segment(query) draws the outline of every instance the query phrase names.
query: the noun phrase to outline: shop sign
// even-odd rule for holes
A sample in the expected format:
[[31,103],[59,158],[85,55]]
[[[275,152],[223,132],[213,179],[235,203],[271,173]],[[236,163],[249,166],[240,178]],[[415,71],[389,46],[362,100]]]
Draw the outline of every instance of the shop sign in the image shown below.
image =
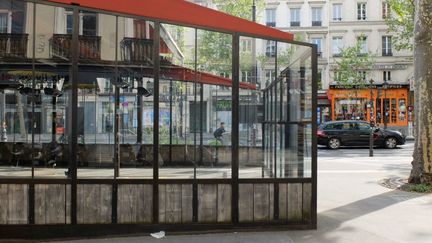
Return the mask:
[[[381,89],[384,87],[381,85],[365,85],[364,87],[360,87],[351,85],[331,85],[331,88],[336,89],[373,89]],[[399,84],[387,84],[387,89],[398,89],[402,88],[407,87],[407,85]]]
[[380,64],[375,64],[374,66],[373,64],[373,69],[378,70],[403,70],[407,69],[407,65],[403,64],[394,64],[390,65]]
[[231,101],[229,100],[217,100],[216,105],[216,109],[219,111],[231,111]]

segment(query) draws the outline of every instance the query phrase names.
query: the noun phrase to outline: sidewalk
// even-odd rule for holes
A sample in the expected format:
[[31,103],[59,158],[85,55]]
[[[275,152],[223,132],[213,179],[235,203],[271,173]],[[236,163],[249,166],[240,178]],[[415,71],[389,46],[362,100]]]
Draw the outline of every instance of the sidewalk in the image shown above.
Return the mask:
[[[407,178],[410,171],[411,151],[409,146],[403,149],[391,151],[385,150],[376,150],[375,157],[359,156],[357,151],[353,150],[352,155],[350,150],[341,151],[345,156],[334,157],[326,155],[319,158],[318,209],[318,229],[305,231],[263,232],[246,232],[198,235],[170,235],[170,232],[166,232],[167,236],[161,239],[156,239],[149,236],[121,238],[82,240],[73,242],[125,242],[129,243],[138,242],[170,242],[175,243],[186,242],[190,243],[249,242],[256,243],[260,242],[269,243],[273,242],[318,243],[386,243],[394,242],[407,243],[432,243],[432,194],[424,194],[412,193],[389,189],[379,184],[380,180],[387,178]],[[359,152],[367,154],[367,150]]]

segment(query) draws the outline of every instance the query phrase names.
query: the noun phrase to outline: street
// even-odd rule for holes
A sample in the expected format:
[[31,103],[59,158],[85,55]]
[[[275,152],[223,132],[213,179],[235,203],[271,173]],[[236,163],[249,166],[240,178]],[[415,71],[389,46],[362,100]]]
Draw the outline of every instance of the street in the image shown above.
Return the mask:
[[410,163],[413,149],[413,142],[409,141],[406,145],[400,146],[396,149],[374,149],[374,157],[368,157],[369,153],[368,148],[342,148],[338,150],[331,150],[321,146],[318,150],[318,229],[305,231],[253,232],[246,232],[194,235],[174,235],[166,231],[166,238],[156,239],[147,235],[122,238],[114,238],[71,241],[70,242],[193,242],[293,242],[300,243],[306,242],[351,243],[377,242],[381,243],[400,242],[406,242],[427,243],[432,242],[432,234],[430,227],[432,220],[432,195],[405,192],[389,188],[403,182],[408,177],[411,167]]

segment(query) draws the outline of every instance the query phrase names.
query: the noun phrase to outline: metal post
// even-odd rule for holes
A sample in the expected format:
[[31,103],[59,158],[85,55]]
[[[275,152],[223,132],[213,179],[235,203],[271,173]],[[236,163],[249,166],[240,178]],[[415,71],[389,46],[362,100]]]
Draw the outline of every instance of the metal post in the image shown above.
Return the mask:
[[369,140],[369,157],[373,157],[373,133],[374,127],[372,123],[373,113],[373,92],[372,85],[374,81],[371,78],[370,83],[370,122],[371,126]]
[[232,222],[235,224],[239,222],[239,207],[238,203],[239,197],[239,185],[238,181],[239,175],[239,65],[240,61],[239,54],[239,40],[240,38],[238,34],[234,34],[232,40],[232,98],[232,162],[232,206]]
[[[142,144],[142,132],[143,128],[142,127],[143,123],[142,119],[143,113],[143,100],[142,102],[143,97],[138,91],[137,98],[137,107],[138,105],[137,114],[138,117],[137,122],[137,144]],[[138,85],[139,87],[143,87],[143,83],[142,79],[138,81]],[[141,151],[141,148],[140,149]]]
[[256,20],[256,7],[255,0],[253,0],[252,11],[252,21],[255,22]]
[[160,22],[154,22],[154,28],[153,51],[153,56],[154,64],[153,71],[154,81],[153,96],[154,100],[153,107],[154,111],[153,130],[153,223],[159,223],[159,187],[158,183],[159,175],[159,121],[159,93],[160,61],[159,57],[160,37]]
[[77,156],[78,146],[77,142],[78,128],[78,61],[79,41],[78,39],[79,31],[79,9],[75,6],[73,9],[73,29],[71,45],[71,80],[70,78],[71,86],[71,94],[69,102],[71,110],[71,114],[68,118],[71,125],[69,131],[69,151],[70,153],[69,160],[71,171],[71,208],[71,224],[76,226],[77,222]]
[[[51,140],[53,147],[56,141],[56,115],[57,117],[56,109],[56,105],[57,99],[55,95],[52,95],[52,123],[51,136],[52,136]],[[53,89],[55,89],[56,88],[53,79]],[[54,148],[55,147],[51,148],[54,149]]]
[[173,124],[173,115],[172,117],[173,109],[173,83],[172,79],[170,79],[169,94],[169,111],[170,109],[169,118],[170,122],[169,127],[169,162],[171,165],[172,161],[172,148]]
[[384,109],[384,117],[383,115],[384,121],[384,129],[387,129],[387,109],[386,104],[387,96],[386,98],[387,84],[387,80],[384,80],[384,86],[383,84],[384,92],[384,100],[383,104],[384,108],[383,111]]

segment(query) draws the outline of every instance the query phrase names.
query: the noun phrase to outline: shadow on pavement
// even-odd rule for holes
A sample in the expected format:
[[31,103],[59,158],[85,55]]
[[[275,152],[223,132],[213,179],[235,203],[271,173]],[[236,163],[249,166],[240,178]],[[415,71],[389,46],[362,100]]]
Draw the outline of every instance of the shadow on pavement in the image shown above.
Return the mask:
[[[360,232],[359,229],[342,224],[352,220],[381,210],[396,204],[424,196],[424,194],[404,192],[398,190],[394,190],[381,194],[377,195],[357,201],[351,203],[346,205],[322,212],[318,214],[318,229],[315,231],[296,231],[290,232],[291,238],[296,242],[315,243],[317,242],[324,243],[347,242],[345,238],[341,239],[344,235],[351,238],[350,242],[382,242],[383,238],[371,232],[366,232],[367,236],[364,235],[365,231]],[[355,239],[357,234],[362,238]]]

